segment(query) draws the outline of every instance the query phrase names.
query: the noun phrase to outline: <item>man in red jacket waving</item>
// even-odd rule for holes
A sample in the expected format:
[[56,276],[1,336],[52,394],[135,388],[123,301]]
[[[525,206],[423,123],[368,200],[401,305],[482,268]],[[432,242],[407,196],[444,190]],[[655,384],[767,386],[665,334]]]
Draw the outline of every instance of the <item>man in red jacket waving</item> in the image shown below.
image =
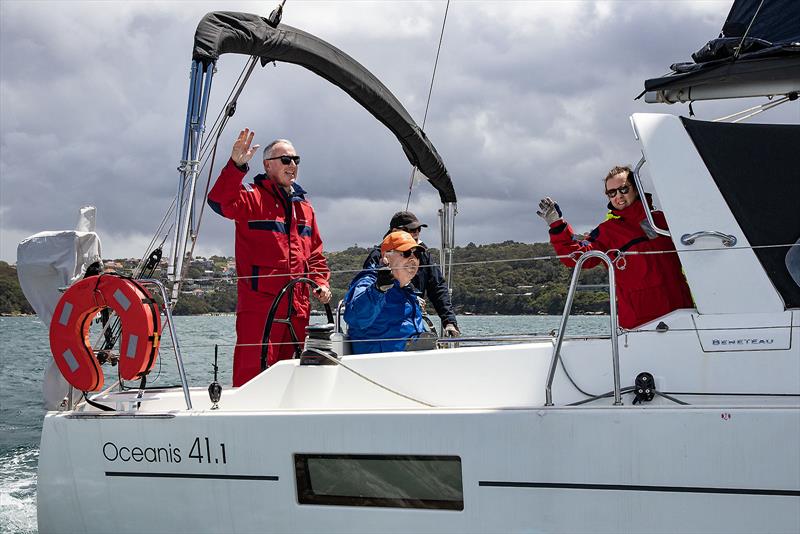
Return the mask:
[[[216,213],[235,221],[235,254],[238,279],[237,286],[238,297],[236,322],[237,342],[234,353],[233,387],[241,386],[260,372],[261,342],[268,312],[277,294],[291,279],[306,276],[321,286],[312,294],[323,303],[327,303],[332,296],[328,286],[329,270],[322,252],[323,246],[311,204],[305,198],[305,192],[296,182],[300,159],[290,141],[279,139],[266,146],[263,153],[264,174],[256,175],[253,184],[241,183],[249,169],[248,162],[258,150],[259,145],[252,145],[254,133],[247,129],[241,131],[233,146],[231,157],[208,195],[208,204]],[[267,365],[292,357],[294,349],[286,324],[276,323],[271,328]],[[308,285],[295,286],[293,306],[296,312],[291,321],[298,338],[302,341],[309,318],[310,307]],[[288,302],[284,299],[275,317],[286,317]]]
[[[626,329],[633,329],[677,309],[694,307],[688,285],[682,273],[681,266],[674,244],[670,238],[659,234],[650,226],[646,218],[644,201],[650,201],[637,192],[632,170],[626,166],[616,166],[609,171],[604,180],[609,212],[607,219],[593,230],[586,239],[577,235],[563,217],[559,206],[548,196],[540,201],[538,215],[544,219],[549,227],[550,240],[557,254],[565,256],[577,252],[587,252],[593,250],[608,251],[665,252],[652,254],[631,255],[627,257],[625,270],[616,270],[616,294],[619,326]],[[662,212],[655,210],[652,214],[657,227],[666,228],[666,221]],[[590,259],[583,264],[583,268],[590,268],[600,263],[600,259]],[[570,267],[575,267],[575,261],[569,258],[561,258],[561,262]]]

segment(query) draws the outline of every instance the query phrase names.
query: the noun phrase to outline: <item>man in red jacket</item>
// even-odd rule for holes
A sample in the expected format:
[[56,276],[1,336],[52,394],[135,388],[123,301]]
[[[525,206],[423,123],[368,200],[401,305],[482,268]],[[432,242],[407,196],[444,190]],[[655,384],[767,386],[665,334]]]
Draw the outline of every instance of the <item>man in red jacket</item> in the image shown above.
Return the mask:
[[[268,312],[277,294],[291,279],[306,276],[321,286],[312,294],[324,304],[332,297],[328,286],[329,270],[322,252],[322,243],[312,206],[304,197],[305,191],[295,182],[300,159],[290,141],[275,140],[264,149],[263,158],[265,173],[255,177],[253,184],[241,183],[249,168],[248,163],[260,146],[252,144],[254,133],[246,129],[241,131],[233,146],[231,157],[208,195],[208,204],[217,213],[236,222],[235,247],[238,298],[236,322],[237,342],[234,353],[233,387],[240,386],[260,373],[262,338]],[[294,347],[286,324],[274,323],[271,330],[267,364],[272,365],[278,361],[293,357]],[[309,319],[310,310],[308,285],[295,286],[293,303],[296,314],[290,319],[298,339],[302,342]],[[275,317],[286,317],[288,304],[285,297]]]
[[[572,228],[563,218],[557,203],[548,197],[541,200],[537,214],[549,224],[550,240],[558,255],[568,255],[574,252],[603,251],[665,251],[670,253],[625,256],[626,269],[616,271],[616,295],[618,306],[618,320],[621,327],[631,329],[660,317],[676,309],[694,307],[692,299],[672,240],[655,232],[648,222],[644,211],[645,207],[635,185],[631,168],[618,166],[611,169],[605,179],[605,193],[609,200],[609,217],[586,237],[575,235]],[[663,212],[655,211],[652,216],[657,227],[667,229]],[[583,264],[583,268],[591,268],[602,262],[596,259],[590,259]],[[570,267],[574,267],[575,261],[562,257],[561,262]]]

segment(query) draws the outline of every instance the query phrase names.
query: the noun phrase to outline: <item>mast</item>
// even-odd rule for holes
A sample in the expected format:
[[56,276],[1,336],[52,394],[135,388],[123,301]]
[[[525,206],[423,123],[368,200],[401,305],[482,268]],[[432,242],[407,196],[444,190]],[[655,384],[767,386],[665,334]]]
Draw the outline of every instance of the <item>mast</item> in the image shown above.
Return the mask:
[[173,282],[169,305],[173,307],[179,295],[183,272],[183,265],[189,240],[193,240],[197,238],[194,216],[194,200],[196,183],[200,170],[199,152],[203,133],[205,129],[205,121],[214,68],[214,63],[195,60],[192,63],[185,129],[181,160],[178,168],[179,176],[176,198],[176,213],[167,273],[169,280]]

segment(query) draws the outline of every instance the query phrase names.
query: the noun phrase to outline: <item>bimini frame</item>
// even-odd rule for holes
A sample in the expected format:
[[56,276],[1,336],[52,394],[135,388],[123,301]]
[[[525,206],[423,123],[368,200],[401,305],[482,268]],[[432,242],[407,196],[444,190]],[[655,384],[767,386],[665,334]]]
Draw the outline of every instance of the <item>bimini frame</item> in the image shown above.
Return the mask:
[[452,261],[454,226],[457,199],[450,176],[435,148],[399,101],[371,72],[345,53],[317,37],[286,25],[272,23],[267,19],[256,15],[230,12],[211,12],[202,19],[196,29],[183,150],[180,165],[176,204],[175,230],[169,258],[168,276],[173,283],[171,302],[173,306],[178,297],[188,240],[197,234],[193,211],[196,181],[200,171],[199,155],[214,68],[219,56],[226,53],[244,54],[260,59],[263,66],[271,62],[286,62],[304,67],[342,89],[390,130],[395,135],[410,163],[419,170],[439,193],[442,204],[443,268],[449,274],[445,261]]

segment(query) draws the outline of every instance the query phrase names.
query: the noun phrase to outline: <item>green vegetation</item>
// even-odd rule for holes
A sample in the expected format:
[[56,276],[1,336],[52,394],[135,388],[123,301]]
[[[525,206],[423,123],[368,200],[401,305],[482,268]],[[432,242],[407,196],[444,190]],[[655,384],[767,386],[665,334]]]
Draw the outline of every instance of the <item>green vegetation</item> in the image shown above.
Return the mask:
[[[457,314],[559,314],[563,311],[564,301],[572,271],[552,257],[554,253],[549,243],[530,244],[507,241],[502,243],[483,245],[470,244],[455,249],[452,275],[453,303]],[[234,312],[236,305],[236,286],[231,258],[213,256],[209,258],[197,258],[190,263],[182,290],[182,294],[174,311],[176,315]],[[370,249],[354,246],[342,251],[325,253],[332,271],[331,284],[334,305],[343,298],[350,281],[359,271]],[[0,314],[33,313],[19,288],[15,268],[0,261]],[[600,313],[608,311],[608,299],[606,290],[586,290],[576,293],[573,309],[574,313]],[[582,273],[581,284],[607,284],[607,275],[603,268],[599,267]],[[115,260],[105,263],[119,272],[128,274],[135,265],[133,260]],[[315,309],[323,309],[318,302],[313,299]]]
[[0,314],[7,314],[11,315],[22,314],[32,314],[33,310],[21,291],[17,275],[16,268],[0,260]]

